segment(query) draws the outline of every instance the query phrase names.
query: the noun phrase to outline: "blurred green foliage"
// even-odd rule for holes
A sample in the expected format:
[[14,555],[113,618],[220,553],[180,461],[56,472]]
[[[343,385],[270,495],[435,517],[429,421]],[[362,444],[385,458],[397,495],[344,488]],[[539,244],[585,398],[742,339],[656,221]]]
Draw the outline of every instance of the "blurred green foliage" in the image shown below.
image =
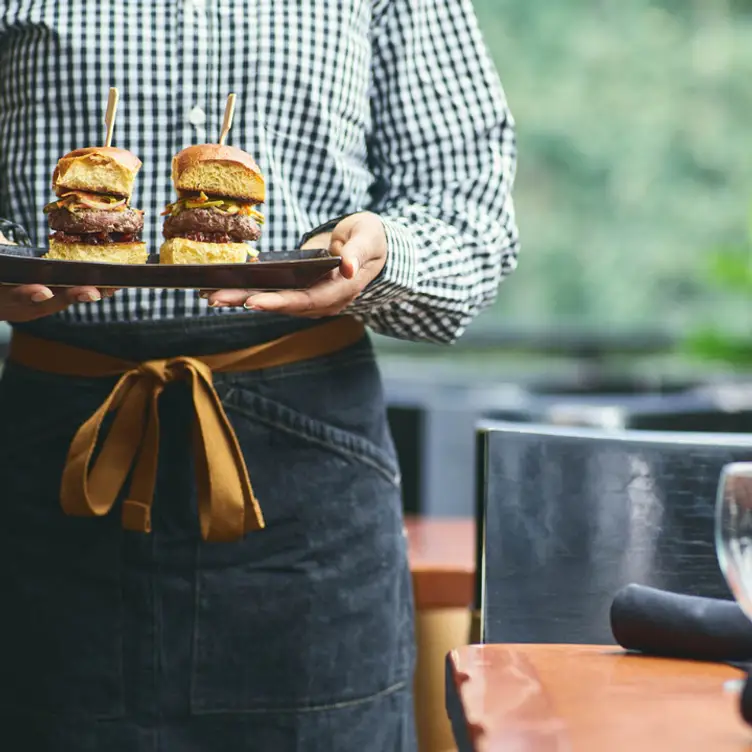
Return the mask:
[[[534,327],[567,321],[589,328],[629,327],[697,331],[729,331],[749,323],[750,271],[745,265],[744,286],[733,295],[709,271],[722,255],[709,249],[744,247],[749,198],[752,194],[752,150],[749,143],[752,85],[752,0],[475,0],[485,38],[497,63],[518,127],[520,162],[515,195],[523,245],[519,270],[502,288],[497,305],[483,320],[490,327],[502,320]],[[724,274],[735,275],[739,267],[724,267]]]
[[[752,311],[745,305],[745,315],[725,326],[711,326],[704,323],[688,334],[684,342],[684,349],[689,355],[735,368],[749,371],[752,366]],[[746,245],[715,248],[710,252],[707,277],[710,284],[728,297],[735,296],[745,304],[752,298],[752,221],[748,233]]]

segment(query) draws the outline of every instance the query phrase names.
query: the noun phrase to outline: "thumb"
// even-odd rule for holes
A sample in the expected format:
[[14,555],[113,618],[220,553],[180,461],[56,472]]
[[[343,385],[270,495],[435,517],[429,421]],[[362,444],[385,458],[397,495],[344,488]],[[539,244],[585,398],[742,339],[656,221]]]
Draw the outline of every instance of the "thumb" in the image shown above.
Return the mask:
[[365,230],[365,223],[361,216],[355,215],[345,219],[337,225],[333,232],[330,247],[330,253],[341,256],[342,260],[340,271],[346,279],[353,279],[367,262],[370,256],[369,249],[368,234]]

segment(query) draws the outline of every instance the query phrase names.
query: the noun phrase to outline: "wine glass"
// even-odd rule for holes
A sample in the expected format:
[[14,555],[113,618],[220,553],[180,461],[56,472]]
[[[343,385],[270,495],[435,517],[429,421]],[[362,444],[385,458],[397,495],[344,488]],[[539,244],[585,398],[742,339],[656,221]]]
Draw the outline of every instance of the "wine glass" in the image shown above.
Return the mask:
[[[718,488],[715,516],[715,544],[718,561],[727,583],[738,604],[746,616],[752,621],[752,463],[732,463],[722,468]],[[728,683],[729,688],[742,690],[748,680],[740,680]]]

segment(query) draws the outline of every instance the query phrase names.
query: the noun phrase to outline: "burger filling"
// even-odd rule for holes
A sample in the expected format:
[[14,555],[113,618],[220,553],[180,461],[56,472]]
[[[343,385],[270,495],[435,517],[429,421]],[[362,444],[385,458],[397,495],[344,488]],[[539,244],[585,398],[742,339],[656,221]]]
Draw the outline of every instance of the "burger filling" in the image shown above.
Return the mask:
[[44,207],[44,212],[48,214],[58,209],[65,209],[73,214],[90,210],[111,211],[124,211],[128,208],[126,199],[104,194],[98,194],[81,191],[70,191],[63,194],[60,198]]
[[49,226],[52,231],[50,239],[61,243],[70,244],[78,243],[92,245],[101,245],[109,243],[128,243],[140,241],[144,223],[143,212],[128,206],[126,200],[117,197],[72,190],[46,206],[44,210],[48,217]]
[[167,218],[164,224],[163,233],[166,238],[182,237],[201,242],[224,243],[254,241],[258,240],[261,234],[261,229],[253,217],[239,213],[231,214],[220,213],[206,208],[184,210]]
[[249,217],[259,224],[264,224],[264,215],[251,204],[234,199],[219,197],[209,197],[203,191],[195,195],[183,196],[175,202],[167,205],[161,216],[176,217],[183,213],[201,209],[209,211],[220,216],[234,216]]
[[73,234],[61,231],[57,231],[50,234],[50,240],[65,244],[104,245],[111,243],[134,243],[140,241],[140,233],[107,232],[80,234]]
[[51,211],[48,215],[49,226],[52,230],[75,235],[110,233],[121,233],[136,234],[142,231],[144,223],[143,212],[130,208],[121,211],[91,210],[76,212],[71,212],[64,208]]

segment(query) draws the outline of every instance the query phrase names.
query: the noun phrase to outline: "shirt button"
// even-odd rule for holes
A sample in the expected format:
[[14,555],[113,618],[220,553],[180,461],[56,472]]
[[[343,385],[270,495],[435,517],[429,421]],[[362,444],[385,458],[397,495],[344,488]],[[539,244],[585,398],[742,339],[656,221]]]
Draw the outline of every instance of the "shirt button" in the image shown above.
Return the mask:
[[190,112],[188,118],[190,123],[195,126],[203,126],[206,122],[206,112],[201,108],[196,105]]

